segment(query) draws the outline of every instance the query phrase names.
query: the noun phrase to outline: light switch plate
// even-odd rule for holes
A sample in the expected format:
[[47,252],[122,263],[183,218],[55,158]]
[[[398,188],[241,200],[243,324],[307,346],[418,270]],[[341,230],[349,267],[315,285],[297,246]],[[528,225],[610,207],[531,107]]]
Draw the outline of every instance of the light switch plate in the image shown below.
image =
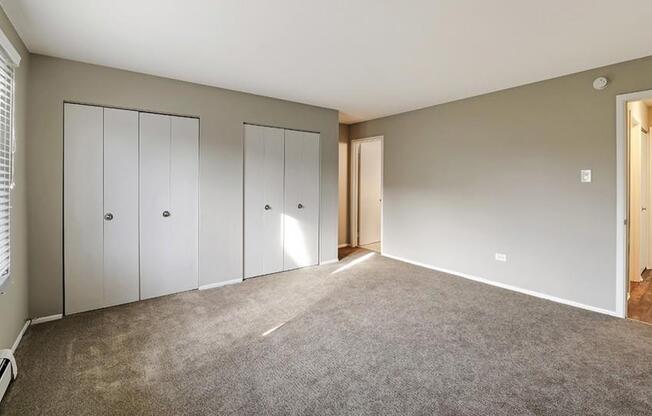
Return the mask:
[[592,178],[591,177],[591,170],[581,170],[581,175],[580,175],[582,184],[583,183],[590,183]]
[[507,260],[507,255],[502,253],[495,253],[495,260],[497,261],[506,262]]

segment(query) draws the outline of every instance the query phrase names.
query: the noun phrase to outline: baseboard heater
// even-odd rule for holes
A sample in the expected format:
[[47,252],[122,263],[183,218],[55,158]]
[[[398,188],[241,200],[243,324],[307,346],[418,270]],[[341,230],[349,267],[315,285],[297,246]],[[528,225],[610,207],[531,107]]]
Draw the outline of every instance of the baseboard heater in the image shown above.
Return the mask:
[[11,379],[11,365],[8,359],[2,359],[0,366],[0,401],[1,401],[10,383]]
[[16,372],[15,363],[11,350],[0,350],[0,400],[1,402],[8,388],[11,381],[15,376]]

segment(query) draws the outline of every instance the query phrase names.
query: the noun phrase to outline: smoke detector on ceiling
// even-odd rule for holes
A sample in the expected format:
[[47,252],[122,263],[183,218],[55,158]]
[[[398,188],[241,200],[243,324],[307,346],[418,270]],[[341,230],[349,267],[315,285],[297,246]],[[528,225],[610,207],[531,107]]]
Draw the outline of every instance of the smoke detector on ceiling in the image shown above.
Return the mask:
[[608,83],[608,79],[605,77],[597,77],[593,82],[593,88],[596,90],[603,90],[607,87]]

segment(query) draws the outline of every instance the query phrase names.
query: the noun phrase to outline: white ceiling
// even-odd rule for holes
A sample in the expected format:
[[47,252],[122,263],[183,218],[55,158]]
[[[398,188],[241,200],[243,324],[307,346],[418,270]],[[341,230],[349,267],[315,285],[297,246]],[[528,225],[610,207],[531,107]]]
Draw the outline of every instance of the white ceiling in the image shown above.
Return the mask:
[[87,62],[338,109],[343,123],[366,120],[498,90],[652,54],[652,1],[648,0],[492,0],[76,0],[1,0],[5,10],[31,52]]

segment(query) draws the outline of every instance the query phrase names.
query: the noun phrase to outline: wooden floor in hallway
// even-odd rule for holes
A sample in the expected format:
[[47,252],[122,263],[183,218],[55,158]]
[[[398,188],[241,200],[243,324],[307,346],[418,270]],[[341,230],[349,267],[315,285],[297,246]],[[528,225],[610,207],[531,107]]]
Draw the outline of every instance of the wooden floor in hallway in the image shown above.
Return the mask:
[[628,303],[628,318],[652,324],[652,271],[647,269],[643,275],[643,282],[630,282],[630,297]]
[[381,251],[381,241],[365,245],[359,246],[361,247],[368,250],[374,251],[380,253]]

